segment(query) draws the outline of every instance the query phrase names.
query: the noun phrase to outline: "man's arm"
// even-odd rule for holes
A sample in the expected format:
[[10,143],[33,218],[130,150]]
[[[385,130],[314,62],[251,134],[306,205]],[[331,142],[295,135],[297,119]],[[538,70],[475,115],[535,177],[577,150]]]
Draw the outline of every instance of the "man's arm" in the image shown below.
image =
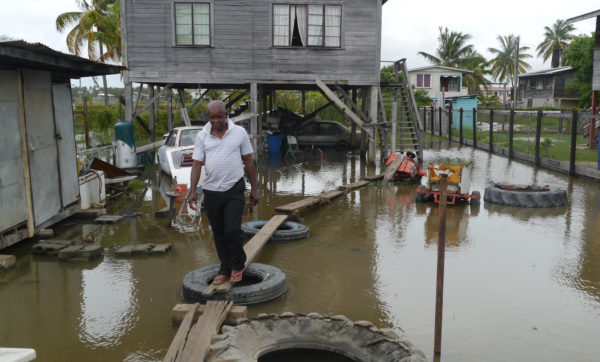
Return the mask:
[[252,156],[252,154],[242,156],[245,164],[245,171],[247,175],[251,185],[250,200],[252,205],[257,205],[259,201],[258,190],[257,192],[256,174],[256,170]]
[[188,202],[191,208],[195,210],[197,202],[197,196],[196,189],[200,178],[202,167],[204,164],[204,162],[196,160],[193,160],[191,175],[190,180],[190,188],[191,188],[188,199]]

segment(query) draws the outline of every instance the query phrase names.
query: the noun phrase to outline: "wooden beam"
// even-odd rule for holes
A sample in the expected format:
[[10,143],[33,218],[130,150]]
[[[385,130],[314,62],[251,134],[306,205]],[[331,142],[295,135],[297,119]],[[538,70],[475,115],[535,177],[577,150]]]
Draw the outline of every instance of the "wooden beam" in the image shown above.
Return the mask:
[[207,301],[204,313],[200,316],[196,324],[191,328],[187,338],[181,361],[203,361],[210,344],[213,335],[217,334],[221,327],[229,311],[233,305],[233,301]]
[[163,360],[163,361],[167,362],[173,362],[178,360],[182,358],[184,349],[190,328],[191,328],[196,311],[199,306],[199,303],[196,303],[187,313],[184,318]]
[[185,106],[185,94],[183,90],[182,89],[178,89],[179,99],[181,107],[180,108],[181,118],[186,126],[191,126],[191,121],[188,114],[187,110]]
[[[143,129],[149,135],[152,133],[141,117],[137,116],[135,118]],[[125,105],[126,110],[127,108],[127,103],[126,99],[124,102],[121,98],[120,100],[121,104]],[[130,113],[126,112],[126,117],[128,113],[129,114]]]
[[274,212],[288,215],[293,214],[297,214],[306,208],[318,204],[328,203],[333,199],[350,191],[364,186],[369,184],[369,181],[364,180],[341,186],[334,190],[324,192],[319,195],[306,198],[301,200],[277,207],[274,208]]
[[26,131],[26,125],[24,95],[24,83],[22,70],[17,70],[17,88],[18,104],[19,130],[21,138],[21,146],[23,166],[24,174],[23,173],[24,180],[25,198],[27,209],[28,218],[27,221],[27,225],[28,237],[33,237],[35,233],[32,192],[31,187],[31,179],[29,167],[29,162],[28,143]]
[[600,16],[600,10],[596,10],[588,13],[571,18],[567,19],[566,22],[568,24],[573,24],[573,23],[592,18]]
[[334,104],[333,103],[333,102],[328,100],[328,103],[319,108],[311,113],[303,117],[305,121],[309,120],[315,117],[318,113]]
[[162,90],[149,100],[147,104],[144,106],[138,111],[133,114],[132,118],[136,118],[137,117],[147,109],[151,107],[154,103],[154,101],[164,94],[169,89],[172,87],[172,84],[167,84]]
[[331,89],[318,78],[315,81],[317,86],[321,89],[329,100],[333,102],[340,109],[346,114],[355,122],[363,128],[363,130],[371,136],[374,132],[370,129],[365,128],[366,122],[364,121],[353,112],[335,95]]
[[[195,304],[187,304],[184,303],[180,304],[176,304],[173,308],[171,312],[171,319],[172,325],[176,327],[180,326],[188,312],[193,309],[195,312],[193,319],[193,323],[197,322],[198,318],[203,314],[205,309],[205,305],[201,305],[197,306],[197,308]],[[247,306],[238,306],[234,305],[229,312],[226,317],[224,323],[230,325],[236,325],[239,318],[247,318]]]

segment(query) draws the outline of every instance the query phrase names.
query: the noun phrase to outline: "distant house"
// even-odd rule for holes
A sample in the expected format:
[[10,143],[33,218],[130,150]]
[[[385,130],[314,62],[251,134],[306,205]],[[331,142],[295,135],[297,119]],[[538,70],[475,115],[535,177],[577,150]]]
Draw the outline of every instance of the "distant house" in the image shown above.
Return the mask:
[[411,86],[417,89],[424,89],[428,92],[428,96],[434,100],[442,98],[441,93],[444,92],[444,98],[468,96],[468,88],[463,86],[463,79],[464,75],[473,72],[468,70],[443,66],[434,65],[409,70],[409,82]]
[[528,108],[548,106],[559,108],[577,107],[580,95],[576,92],[568,92],[565,87],[573,81],[575,72],[573,68],[568,66],[519,75],[518,96],[519,101],[523,106]]
[[[105,95],[104,93],[100,93],[95,96],[94,95],[93,101],[96,102],[104,102]],[[116,102],[118,102],[118,96],[108,93],[106,95],[109,103]]]
[[487,85],[487,90],[485,85],[481,84],[479,87],[482,94],[489,97],[496,96],[500,102],[507,103],[511,98],[511,86],[505,83],[504,84],[498,83],[494,83],[496,84],[491,84]]

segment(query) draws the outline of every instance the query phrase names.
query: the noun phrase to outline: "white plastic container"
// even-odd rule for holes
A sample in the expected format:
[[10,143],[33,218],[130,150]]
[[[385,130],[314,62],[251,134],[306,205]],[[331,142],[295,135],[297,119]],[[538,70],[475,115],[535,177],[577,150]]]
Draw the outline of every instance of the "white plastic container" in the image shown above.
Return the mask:
[[83,176],[79,177],[79,185],[80,193],[81,209],[89,209],[93,203],[99,202],[103,202],[106,197],[105,186],[105,179],[103,171],[94,170],[94,171],[87,174]]

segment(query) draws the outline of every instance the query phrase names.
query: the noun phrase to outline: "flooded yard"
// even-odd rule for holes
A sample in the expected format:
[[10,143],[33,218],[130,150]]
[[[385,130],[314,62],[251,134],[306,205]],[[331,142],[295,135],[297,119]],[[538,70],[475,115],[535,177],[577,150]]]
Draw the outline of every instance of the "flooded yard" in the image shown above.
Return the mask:
[[[478,210],[460,204],[448,207],[442,357],[443,361],[587,361],[598,360],[600,327],[600,188],[598,183],[569,177],[443,141],[430,141],[424,154],[426,162],[445,158],[474,159],[470,187],[483,193],[488,181],[544,185],[567,189],[570,206],[552,209],[524,209],[482,203]],[[154,217],[154,212],[166,206],[161,191],[169,182],[155,170],[147,170],[142,178],[150,185],[132,198],[116,202],[108,213],[142,212],[141,216],[128,218],[114,225],[94,225],[91,220],[66,220],[54,230],[66,237],[93,235],[106,252],[102,260],[84,263],[60,262],[28,254],[34,242],[25,242],[2,252],[18,256],[17,268],[0,275],[0,346],[36,348],[39,361],[161,361],[177,329],[170,325],[171,308],[181,301],[181,280],[189,271],[218,262],[205,215],[197,233],[185,228],[166,228],[166,218]],[[304,213],[302,222],[310,227],[310,237],[287,243],[266,245],[256,261],[278,267],[287,274],[288,292],[277,300],[248,307],[248,316],[289,311],[304,313],[341,314],[401,332],[432,361],[433,348],[438,211],[436,204],[414,204],[416,184],[398,184],[384,189],[378,182],[342,196],[323,208]],[[381,171],[378,167],[369,171],[358,157],[328,152],[322,165],[315,159],[303,167],[300,162],[284,162],[275,157],[266,157],[258,163],[260,203],[245,221],[270,219],[274,207],[302,199]],[[129,258],[114,257],[115,247],[133,242],[173,243],[173,250],[167,255]]]

